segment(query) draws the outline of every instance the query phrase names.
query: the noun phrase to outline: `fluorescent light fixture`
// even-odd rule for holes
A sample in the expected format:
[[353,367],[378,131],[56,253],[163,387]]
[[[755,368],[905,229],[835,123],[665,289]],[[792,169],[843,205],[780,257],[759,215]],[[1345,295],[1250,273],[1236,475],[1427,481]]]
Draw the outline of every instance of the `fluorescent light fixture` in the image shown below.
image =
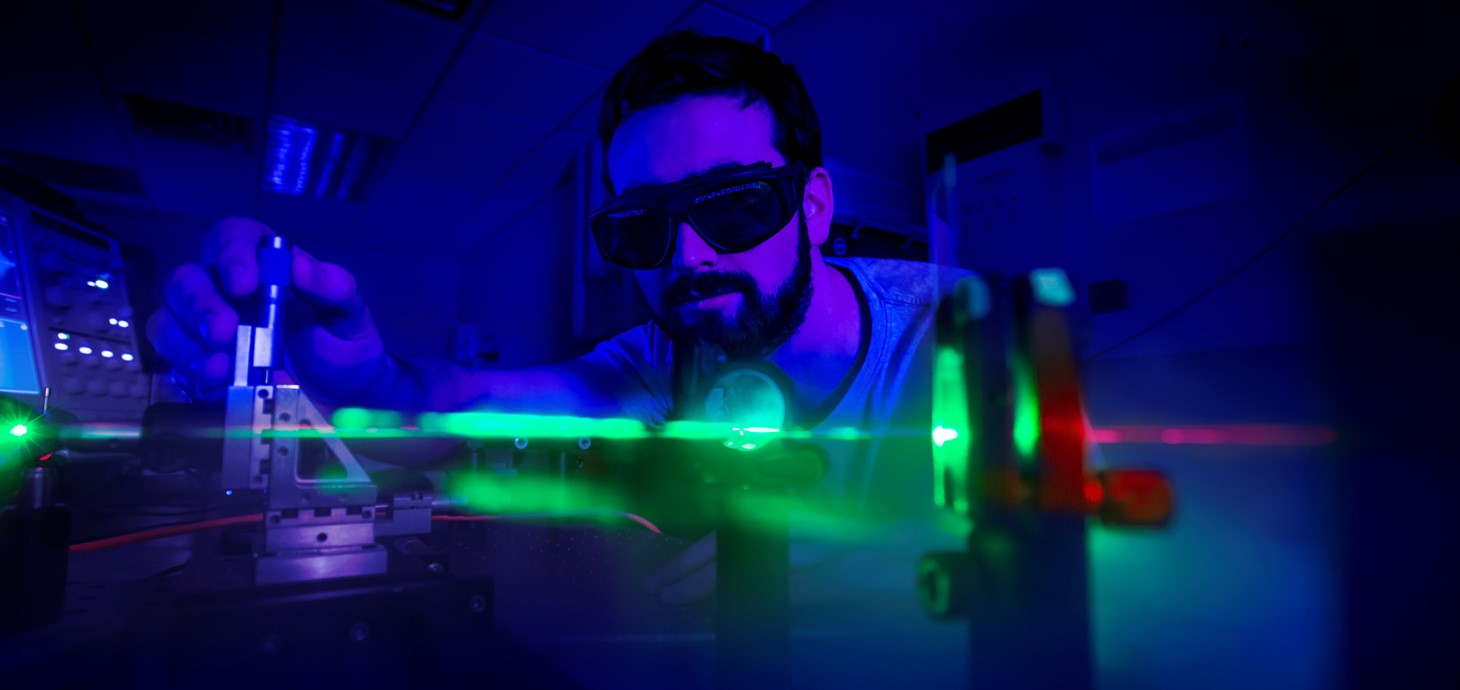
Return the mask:
[[302,120],[275,115],[268,120],[263,186],[265,190],[288,195],[338,199],[355,202],[363,201],[367,183],[373,176],[386,148],[387,140],[365,134],[335,130]]

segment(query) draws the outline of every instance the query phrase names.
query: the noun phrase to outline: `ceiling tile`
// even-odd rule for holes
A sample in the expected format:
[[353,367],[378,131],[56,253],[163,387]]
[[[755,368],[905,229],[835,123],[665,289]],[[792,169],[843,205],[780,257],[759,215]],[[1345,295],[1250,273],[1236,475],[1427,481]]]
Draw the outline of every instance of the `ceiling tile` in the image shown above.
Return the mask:
[[808,4],[811,0],[714,0],[713,5],[717,5],[744,16],[753,21],[774,29]]
[[158,29],[219,42],[250,50],[268,51],[274,3],[242,0],[203,2],[195,0],[130,0],[126,2],[111,0],[84,0],[82,10],[92,25],[114,33],[125,33],[139,27]]
[[608,81],[610,75],[606,70],[577,62],[482,33],[475,33],[443,82],[439,95],[472,103],[508,113],[554,122],[564,119],[587,97]]
[[762,25],[709,5],[700,5],[675,26],[678,28],[690,28],[710,36],[726,36],[762,45],[763,40],[768,32],[768,28]]
[[73,18],[64,3],[0,3],[0,26],[19,28],[0,41],[0,64],[25,67],[0,70],[0,93],[4,94],[5,107],[0,107],[0,147],[63,158],[122,167],[132,167],[121,130],[117,127],[107,96],[98,81]]
[[507,115],[457,101],[437,97],[433,100],[412,133],[408,145],[423,151],[436,151],[470,158],[493,179],[515,164],[552,130],[552,124]]
[[274,99],[271,105],[272,113],[334,128],[366,133],[397,139],[403,137],[426,95],[426,89],[382,82],[335,69],[296,61],[279,60],[274,85]]
[[559,183],[590,139],[579,133],[562,131],[549,138],[518,168],[514,170],[495,187],[488,196],[475,205],[433,245],[434,249],[450,252],[466,252],[475,248]]
[[186,216],[217,217],[234,214],[248,215],[253,212],[260,187],[260,162],[256,154],[146,136],[133,137],[138,172],[149,197],[160,210]]
[[410,242],[412,249],[420,249],[474,203],[501,172],[484,164],[481,157],[446,148],[408,145],[393,162],[381,183],[372,195],[351,236],[353,240],[367,245],[387,247]]
[[597,0],[566,0],[550,3],[533,0],[497,0],[489,7],[479,29],[615,72],[651,38],[668,27],[693,4],[693,0],[641,0],[631,3],[614,3]]
[[141,29],[124,34],[92,29],[99,61],[109,85],[114,91],[135,93],[255,118],[262,116],[268,68],[266,54],[193,37],[151,29]]
[[279,57],[326,66],[389,83],[425,89],[436,82],[465,29],[457,23],[391,3],[350,0],[315,0],[311,2],[286,3],[280,29]]

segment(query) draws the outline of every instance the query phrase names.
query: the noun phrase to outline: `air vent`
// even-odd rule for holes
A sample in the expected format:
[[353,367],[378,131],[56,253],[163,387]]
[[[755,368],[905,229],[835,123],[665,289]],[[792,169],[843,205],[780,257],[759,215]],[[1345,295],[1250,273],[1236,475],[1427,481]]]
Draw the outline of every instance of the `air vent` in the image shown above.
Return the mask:
[[1045,133],[1044,110],[1042,92],[1036,90],[990,108],[928,134],[925,141],[928,172],[932,173],[942,169],[946,155],[952,154],[960,164],[1042,137]]
[[135,94],[124,94],[123,98],[134,129],[139,134],[172,139],[243,151],[251,150],[254,126],[253,120],[239,115]]
[[459,21],[464,15],[469,4],[467,0],[391,0],[396,4],[406,6],[436,16]]
[[[15,168],[45,184],[122,194],[141,196],[145,193],[139,177],[134,171],[119,167],[14,150],[3,150],[4,156]],[[57,203],[36,203],[49,209],[55,207]],[[69,200],[59,204],[63,206],[70,204]]]
[[273,116],[269,121],[263,184],[264,189],[287,195],[337,199],[355,202],[364,201],[369,181],[374,179],[390,140],[364,134],[330,129],[292,118]]

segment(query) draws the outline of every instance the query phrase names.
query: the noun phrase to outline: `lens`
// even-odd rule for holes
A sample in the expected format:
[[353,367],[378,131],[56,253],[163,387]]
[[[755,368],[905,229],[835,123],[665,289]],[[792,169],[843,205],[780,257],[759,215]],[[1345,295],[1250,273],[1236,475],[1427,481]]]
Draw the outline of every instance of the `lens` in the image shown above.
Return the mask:
[[592,229],[595,241],[603,255],[611,261],[629,268],[650,268],[662,261],[668,251],[670,221],[666,212],[655,209],[630,208],[606,210],[592,219]]
[[743,251],[758,245],[783,227],[789,220],[774,186],[768,180],[754,180],[707,192],[695,197],[689,212],[690,219],[706,239],[728,251]]

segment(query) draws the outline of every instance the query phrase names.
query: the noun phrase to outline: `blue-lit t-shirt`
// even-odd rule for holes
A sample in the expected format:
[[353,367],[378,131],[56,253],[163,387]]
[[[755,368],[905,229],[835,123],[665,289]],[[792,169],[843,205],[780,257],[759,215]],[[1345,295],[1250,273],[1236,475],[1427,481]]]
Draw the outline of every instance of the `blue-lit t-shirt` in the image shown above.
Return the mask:
[[[807,497],[836,512],[874,517],[924,515],[932,506],[930,437],[931,355],[933,347],[933,314],[937,297],[969,272],[929,264],[899,260],[854,258],[825,260],[850,273],[868,318],[867,351],[861,367],[835,407],[813,430],[819,432],[852,429],[863,432],[858,440],[823,440],[831,461],[827,476]],[[672,410],[673,345],[663,330],[650,323],[632,329],[602,343],[580,360],[606,382],[625,413],[657,427],[668,420]]]

